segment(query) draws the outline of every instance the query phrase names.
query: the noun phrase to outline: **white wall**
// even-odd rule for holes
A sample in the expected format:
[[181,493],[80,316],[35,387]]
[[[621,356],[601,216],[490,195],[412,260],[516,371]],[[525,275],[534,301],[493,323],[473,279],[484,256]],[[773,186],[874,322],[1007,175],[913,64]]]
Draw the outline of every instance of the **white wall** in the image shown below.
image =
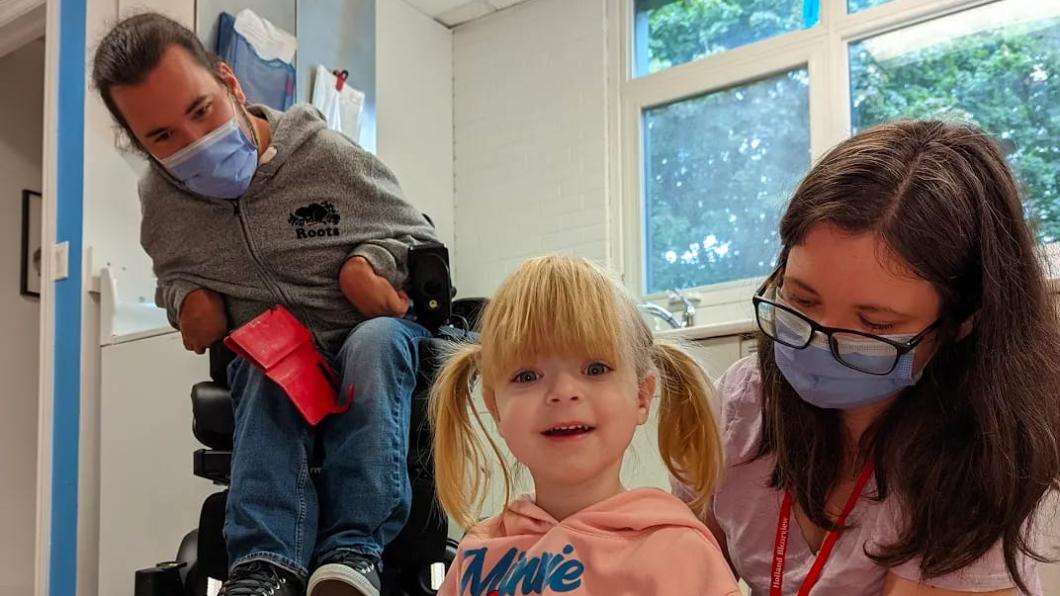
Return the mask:
[[605,0],[532,0],[454,30],[455,215],[457,284],[463,295],[489,295],[508,271],[525,258],[546,253],[571,254],[605,262],[608,256],[608,233],[606,27]]
[[21,296],[19,292],[22,189],[41,191],[43,122],[44,41],[32,41],[0,59],[0,111],[0,309],[3,331],[0,335],[0,377],[4,384],[0,422],[0,492],[0,596],[21,596],[31,593],[33,584],[36,492],[37,394],[39,303],[37,299]]
[[453,182],[453,68],[452,32],[399,0],[378,0],[376,8],[376,32],[377,154],[395,173],[408,200],[433,219],[440,240],[453,250],[454,227]]

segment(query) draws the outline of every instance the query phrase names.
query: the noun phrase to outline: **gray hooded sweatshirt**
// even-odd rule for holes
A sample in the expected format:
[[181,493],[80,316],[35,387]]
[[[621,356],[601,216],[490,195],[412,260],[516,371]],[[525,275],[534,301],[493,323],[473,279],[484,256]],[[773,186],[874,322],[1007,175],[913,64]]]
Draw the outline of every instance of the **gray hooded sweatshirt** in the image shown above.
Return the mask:
[[405,201],[395,177],[378,159],[341,134],[327,128],[318,110],[302,103],[282,113],[263,106],[251,106],[250,111],[269,120],[275,154],[269,159],[262,159],[244,196],[233,200],[206,197],[193,192],[155,163],[139,183],[142,212],[141,244],[151,258],[157,280],[156,303],[167,310],[170,323],[178,327],[180,309],[188,293],[202,287],[225,295],[231,327],[242,325],[270,307],[281,303],[311,330],[318,346],[334,354],[351,329],[365,319],[342,294],[338,282],[340,268],[351,256],[361,256],[398,289],[406,282],[408,246],[437,239],[432,228],[419,211]]

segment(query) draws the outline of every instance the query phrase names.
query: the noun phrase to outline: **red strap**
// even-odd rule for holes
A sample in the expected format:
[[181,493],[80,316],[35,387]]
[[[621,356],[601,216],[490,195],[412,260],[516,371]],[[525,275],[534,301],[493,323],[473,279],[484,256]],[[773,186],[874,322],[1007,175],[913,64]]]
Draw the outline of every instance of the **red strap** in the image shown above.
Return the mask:
[[770,589],[770,596],[781,596],[781,592],[787,544],[790,533],[790,528],[792,497],[790,491],[785,491],[778,522],[773,555],[773,562]]
[[[790,491],[786,491],[781,506],[773,552],[774,556],[770,588],[770,596],[782,596],[783,577],[787,548],[790,535],[791,513],[793,498]],[[798,596],[807,596],[819,579],[826,563],[839,537],[839,531],[829,531],[826,536],[811,568],[798,592]],[[850,497],[836,521],[836,525],[843,526],[848,516],[859,499],[873,471],[872,460],[867,460],[860,473]]]

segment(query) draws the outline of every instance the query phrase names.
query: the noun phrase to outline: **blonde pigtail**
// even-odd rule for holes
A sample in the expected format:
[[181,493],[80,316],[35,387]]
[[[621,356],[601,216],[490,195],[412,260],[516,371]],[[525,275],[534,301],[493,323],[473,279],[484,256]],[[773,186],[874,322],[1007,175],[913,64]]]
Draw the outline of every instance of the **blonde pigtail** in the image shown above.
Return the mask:
[[510,499],[510,475],[497,446],[485,431],[484,424],[472,403],[472,384],[477,377],[481,348],[478,344],[465,344],[455,349],[447,359],[437,376],[430,393],[429,416],[433,432],[433,452],[437,497],[444,510],[465,529],[474,525],[482,506],[489,480],[489,464],[486,450],[479,439],[480,432],[500,464],[505,484],[505,504]]
[[658,444],[663,460],[673,477],[686,486],[695,497],[688,505],[698,513],[703,512],[721,475],[724,463],[721,438],[711,406],[714,395],[713,387],[699,363],[678,345],[664,341],[656,341],[652,347],[652,359],[659,373],[660,396]]

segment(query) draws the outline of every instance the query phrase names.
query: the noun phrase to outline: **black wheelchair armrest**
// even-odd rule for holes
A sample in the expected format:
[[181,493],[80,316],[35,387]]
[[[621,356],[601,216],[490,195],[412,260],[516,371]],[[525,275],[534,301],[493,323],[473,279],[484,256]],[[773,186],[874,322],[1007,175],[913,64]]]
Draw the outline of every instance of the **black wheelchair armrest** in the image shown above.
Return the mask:
[[227,367],[236,357],[235,353],[224,344],[223,340],[219,340],[210,346],[208,352],[210,372],[210,377],[214,383],[222,387],[228,387]]
[[193,413],[193,434],[202,444],[213,449],[224,450],[232,450],[232,437],[234,430],[234,417],[232,400],[228,389],[216,383],[207,381],[198,383],[193,386],[191,394]]
[[193,459],[193,472],[195,476],[207,479],[219,484],[229,485],[231,475],[231,450],[199,449],[194,452]]

